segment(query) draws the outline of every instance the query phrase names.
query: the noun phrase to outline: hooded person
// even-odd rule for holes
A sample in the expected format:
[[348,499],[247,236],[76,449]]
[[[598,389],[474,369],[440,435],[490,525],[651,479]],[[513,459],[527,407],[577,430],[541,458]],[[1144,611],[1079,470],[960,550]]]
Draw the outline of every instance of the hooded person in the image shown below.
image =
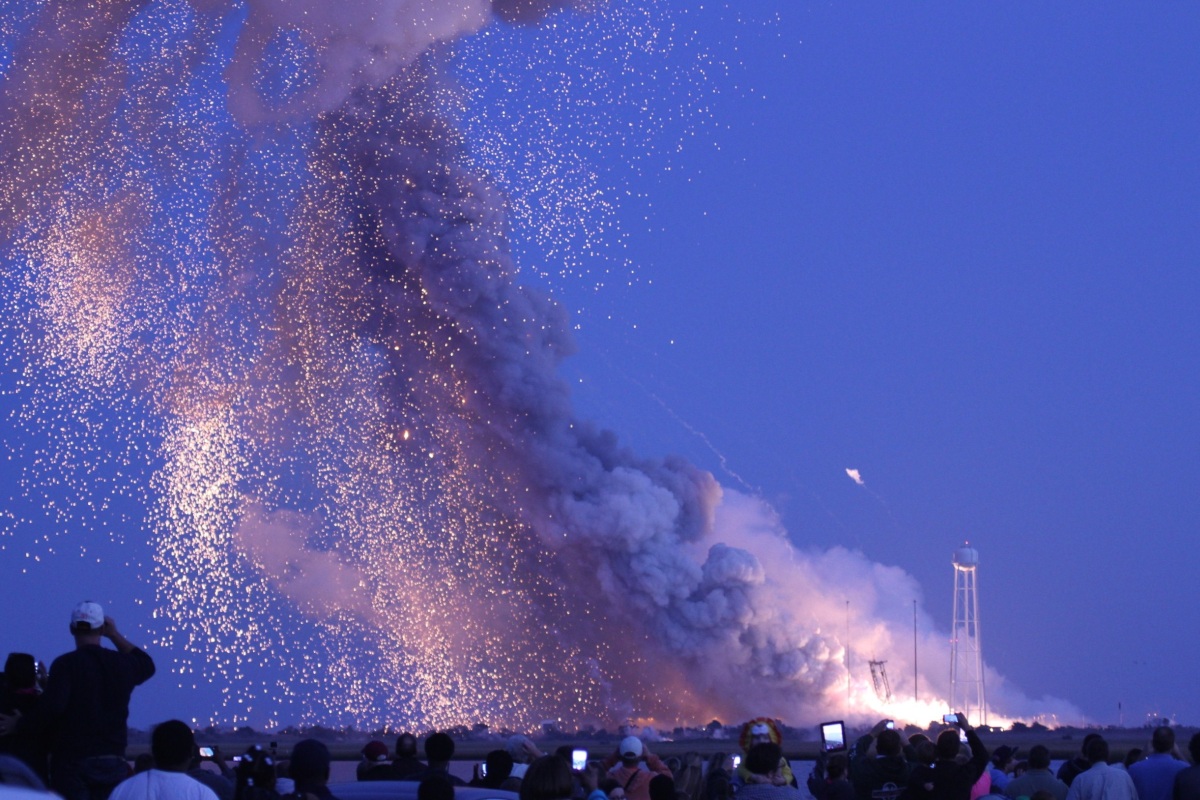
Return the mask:
[[[734,779],[735,786],[740,787],[751,780],[751,774],[747,767],[746,757],[754,745],[769,742],[782,748],[783,735],[777,721],[764,717],[759,717],[746,722],[741,728],[739,743],[744,755],[742,762],[737,769]],[[779,775],[785,785],[798,786],[793,772],[785,757],[781,756]]]

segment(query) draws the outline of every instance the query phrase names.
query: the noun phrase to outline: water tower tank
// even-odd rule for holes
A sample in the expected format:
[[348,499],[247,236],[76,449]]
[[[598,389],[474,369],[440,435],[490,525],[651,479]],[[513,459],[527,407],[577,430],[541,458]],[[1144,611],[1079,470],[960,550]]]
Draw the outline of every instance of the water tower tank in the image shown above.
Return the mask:
[[979,556],[978,551],[966,544],[954,551],[953,562],[956,566],[965,567],[977,567],[979,563]]

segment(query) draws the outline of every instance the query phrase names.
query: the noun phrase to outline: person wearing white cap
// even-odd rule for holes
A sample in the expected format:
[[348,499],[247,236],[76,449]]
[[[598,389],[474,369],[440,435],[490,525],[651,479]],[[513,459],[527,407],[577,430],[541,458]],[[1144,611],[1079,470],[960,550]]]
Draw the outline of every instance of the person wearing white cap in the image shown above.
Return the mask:
[[[0,727],[15,723],[23,733],[49,735],[51,759],[51,788],[67,800],[95,800],[107,797],[113,785],[129,773],[125,756],[129,702],[134,688],[149,679],[156,672],[152,658],[121,634],[112,618],[106,617],[99,603],[84,600],[73,609],[70,616],[70,630],[75,640],[75,649],[56,658],[51,666],[48,682],[38,714],[18,720],[0,717]],[[102,647],[103,638],[110,639],[116,650]]]
[[638,737],[628,736],[621,741],[616,751],[605,760],[604,767],[609,777],[621,784],[628,800],[650,800],[650,782],[656,774],[672,777],[671,769],[657,756],[650,752],[648,747]]

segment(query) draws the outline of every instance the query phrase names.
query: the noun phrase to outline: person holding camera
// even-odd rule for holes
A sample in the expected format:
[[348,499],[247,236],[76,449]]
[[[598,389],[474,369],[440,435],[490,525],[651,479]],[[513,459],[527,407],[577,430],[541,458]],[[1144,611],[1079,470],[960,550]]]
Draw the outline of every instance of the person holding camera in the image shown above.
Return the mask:
[[[935,744],[937,757],[922,796],[928,800],[969,800],[973,787],[986,770],[990,762],[988,750],[979,738],[974,728],[970,726],[964,714],[960,713],[946,716],[946,722],[955,726],[940,733]],[[968,761],[961,763],[957,761],[960,748],[959,730],[964,731],[971,755]]]
[[908,785],[911,769],[909,762],[903,756],[903,738],[892,726],[892,720],[882,720],[867,734],[856,741],[849,762],[849,775],[858,800],[895,800]]
[[622,787],[628,800],[650,800],[650,782],[655,775],[663,775],[673,778],[670,768],[643,743],[637,736],[628,736],[621,741],[616,752],[605,760],[604,767],[608,775],[617,781]]
[[[127,639],[97,603],[84,600],[72,610],[69,629],[75,640],[75,649],[56,658],[52,663],[45,692],[36,712],[27,716],[0,716],[0,735],[16,729],[21,736],[49,735],[51,788],[67,800],[104,800],[115,785],[130,773],[125,758],[129,704],[133,689],[153,676],[156,668],[151,657]],[[105,637],[113,643],[115,650],[102,647]]]
[[[236,779],[235,773],[227,764],[219,748],[214,746],[197,747],[187,771],[189,776],[207,786],[216,794],[219,800],[234,800]],[[217,772],[205,769],[203,765],[206,761],[211,763],[217,768]]]
[[151,746],[155,767],[129,777],[116,786],[111,793],[110,800],[218,800],[217,795],[209,788],[186,773],[192,761],[196,746],[193,732],[187,724],[179,720],[169,720],[156,726],[152,733]]

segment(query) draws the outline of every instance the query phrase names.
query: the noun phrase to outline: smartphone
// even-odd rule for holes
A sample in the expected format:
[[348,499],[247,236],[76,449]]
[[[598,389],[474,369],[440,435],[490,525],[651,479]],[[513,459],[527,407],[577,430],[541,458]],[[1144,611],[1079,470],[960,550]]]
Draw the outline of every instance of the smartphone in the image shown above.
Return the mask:
[[201,758],[212,758],[214,755],[214,750],[210,747],[202,747],[204,746],[198,748],[198,751]]
[[895,724],[894,720],[886,720],[886,728],[890,730],[895,730]]
[[477,765],[478,773],[480,778],[485,778],[487,775],[487,766],[486,762],[481,762]]
[[572,768],[574,771],[581,772],[586,769],[588,756],[588,751],[585,749],[572,749]]
[[740,767],[741,759],[741,755],[734,755],[732,758],[733,768],[735,771]]
[[943,715],[943,721],[945,724],[956,725],[958,724],[958,715],[955,713],[951,713]]
[[829,722],[821,723],[820,728],[822,739],[822,744],[824,752],[832,752],[845,750],[847,746],[845,734],[845,727],[843,721],[833,721]]

